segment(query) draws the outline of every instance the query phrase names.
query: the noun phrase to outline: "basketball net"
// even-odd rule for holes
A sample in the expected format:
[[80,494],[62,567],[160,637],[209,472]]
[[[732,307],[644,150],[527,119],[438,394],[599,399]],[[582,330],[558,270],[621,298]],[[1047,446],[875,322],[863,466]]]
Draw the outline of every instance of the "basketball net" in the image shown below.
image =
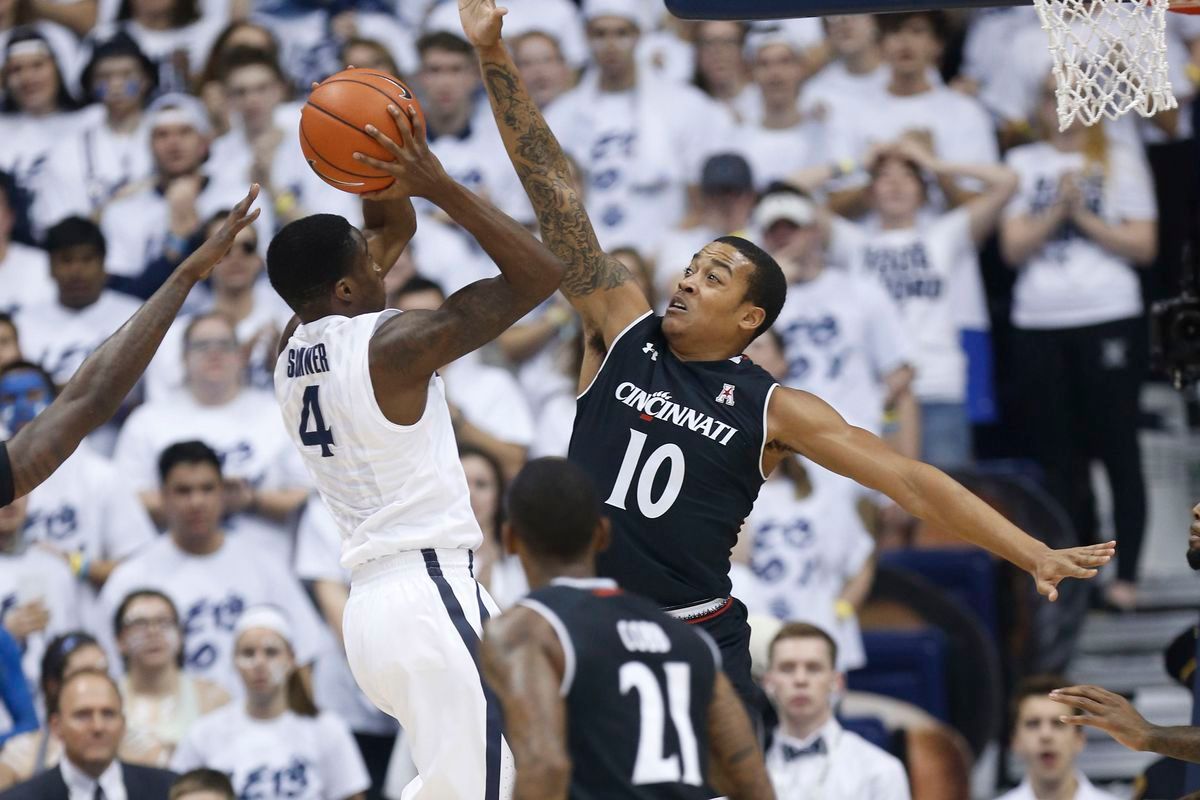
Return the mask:
[[1178,107],[1168,77],[1165,31],[1168,0],[1034,0],[1043,28],[1049,35],[1057,88],[1057,111],[1061,131],[1077,120],[1091,126],[1104,118],[1114,120],[1132,110],[1145,117]]

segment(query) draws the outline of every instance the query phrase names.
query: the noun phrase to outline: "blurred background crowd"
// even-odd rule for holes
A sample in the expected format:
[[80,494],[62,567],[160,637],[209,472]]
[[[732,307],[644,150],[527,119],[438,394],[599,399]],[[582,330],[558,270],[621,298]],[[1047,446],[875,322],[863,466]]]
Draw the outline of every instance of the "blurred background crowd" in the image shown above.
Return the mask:
[[[903,763],[915,798],[992,797],[1024,775],[1050,786],[1082,769],[1126,796],[1174,797],[1183,770],[1127,752],[1107,741],[1082,754],[1084,735],[1055,722],[1055,707],[1022,714],[1024,687],[1093,679],[1128,692],[1155,721],[1186,721],[1191,643],[1176,644],[1169,671],[1157,653],[1193,620],[1184,609],[1199,595],[1180,573],[1187,512],[1200,486],[1193,402],[1150,379],[1147,305],[1177,292],[1198,226],[1194,94],[1200,82],[1200,18],[1169,15],[1166,45],[1178,111],[1059,132],[1045,35],[1031,7],[747,23],[678,21],[653,0],[509,0],[504,33],[523,77],[573,161],[602,245],[626,263],[661,312],[693,253],[716,236],[740,232],[774,254],[791,281],[780,321],[747,353],[784,384],[817,392],[853,423],[883,435],[899,450],[949,470],[1027,530],[1056,547],[1117,538],[1119,563],[1094,586],[1071,584],[1053,607],[1038,599],[1029,580],[851,483],[796,458],[766,483],[735,552],[734,591],[752,610],[762,672],[770,671],[767,644],[784,623],[807,622],[832,636],[848,689],[824,688],[821,703]],[[130,763],[229,772],[239,797],[378,797],[408,777],[402,734],[356,690],[340,646],[347,577],[338,567],[339,535],[288,441],[270,386],[277,338],[291,315],[264,277],[265,248],[278,227],[309,213],[336,213],[361,224],[359,201],[324,184],[306,166],[295,135],[307,88],[349,64],[401,75],[422,101],[431,148],[454,178],[532,227],[533,215],[501,144],[454,3],[429,0],[0,0],[0,423],[8,436],[39,413],[79,365],[194,250],[252,181],[262,184],[262,215],[192,297],[118,420],[101,429],[42,487],[0,512],[0,653],[4,655],[0,787],[14,785],[57,763],[64,744],[48,723],[65,681],[78,671],[107,671],[122,689],[121,757]],[[504,485],[528,458],[567,453],[582,344],[574,311],[559,297],[443,373],[475,512],[488,540],[476,555],[477,575],[504,607],[526,590],[519,565],[499,551]],[[391,305],[425,309],[496,268],[473,240],[433,206],[419,203],[417,236],[387,277]]]

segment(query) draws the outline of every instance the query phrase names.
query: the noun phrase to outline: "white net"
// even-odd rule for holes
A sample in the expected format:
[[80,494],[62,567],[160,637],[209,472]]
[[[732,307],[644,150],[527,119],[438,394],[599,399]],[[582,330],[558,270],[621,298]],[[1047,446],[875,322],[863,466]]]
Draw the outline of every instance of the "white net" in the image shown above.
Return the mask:
[[1049,34],[1057,88],[1057,110],[1061,130],[1078,120],[1089,126],[1104,118],[1114,119],[1132,110],[1146,117],[1177,106],[1168,77],[1165,35],[1167,0],[1034,0],[1043,27]]

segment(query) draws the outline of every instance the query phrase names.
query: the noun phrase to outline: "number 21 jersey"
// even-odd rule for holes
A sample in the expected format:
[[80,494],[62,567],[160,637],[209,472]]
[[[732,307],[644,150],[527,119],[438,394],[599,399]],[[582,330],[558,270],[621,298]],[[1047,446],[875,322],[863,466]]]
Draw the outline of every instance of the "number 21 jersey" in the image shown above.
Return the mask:
[[441,378],[435,375],[430,378],[425,408],[420,419],[410,426],[389,422],[376,402],[369,366],[370,343],[378,328],[400,312],[391,309],[353,317],[329,316],[298,327],[279,356],[274,374],[275,390],[286,427],[343,535],[341,567],[348,569],[401,551],[425,548],[478,548],[483,536],[472,511]]
[[665,607],[677,607],[729,596],[729,554],[764,481],[761,464],[766,433],[766,409],[776,382],[768,373],[743,356],[712,362],[682,361],[672,353],[662,330],[662,318],[649,313],[630,325],[614,341],[595,379],[579,399],[569,455],[596,483],[613,526],[612,545],[597,557],[598,573],[615,579],[624,588],[652,599]]

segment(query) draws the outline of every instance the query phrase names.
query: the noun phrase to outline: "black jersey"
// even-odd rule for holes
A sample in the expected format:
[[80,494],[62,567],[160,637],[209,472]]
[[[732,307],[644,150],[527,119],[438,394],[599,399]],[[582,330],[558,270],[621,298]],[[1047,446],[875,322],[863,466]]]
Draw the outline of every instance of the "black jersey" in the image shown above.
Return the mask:
[[549,620],[563,647],[565,659],[563,690],[567,705],[567,738],[572,767],[570,794],[571,800],[707,800],[711,795],[704,785],[708,762],[708,714],[720,657],[708,635],[663,613],[653,602],[620,590],[613,581],[602,579],[580,580],[560,579],[518,601]]
[[613,523],[612,547],[597,556],[598,573],[667,607],[688,605],[730,595],[730,552],[764,481],[761,464],[766,430],[765,412],[775,379],[744,356],[715,362],[683,361],[672,355],[662,331],[662,318],[649,313],[617,336],[596,378],[579,400],[568,457],[591,475],[606,503],[605,511]]
[[14,500],[15,492],[14,478],[11,467],[6,442],[0,442],[0,507],[6,506]]

